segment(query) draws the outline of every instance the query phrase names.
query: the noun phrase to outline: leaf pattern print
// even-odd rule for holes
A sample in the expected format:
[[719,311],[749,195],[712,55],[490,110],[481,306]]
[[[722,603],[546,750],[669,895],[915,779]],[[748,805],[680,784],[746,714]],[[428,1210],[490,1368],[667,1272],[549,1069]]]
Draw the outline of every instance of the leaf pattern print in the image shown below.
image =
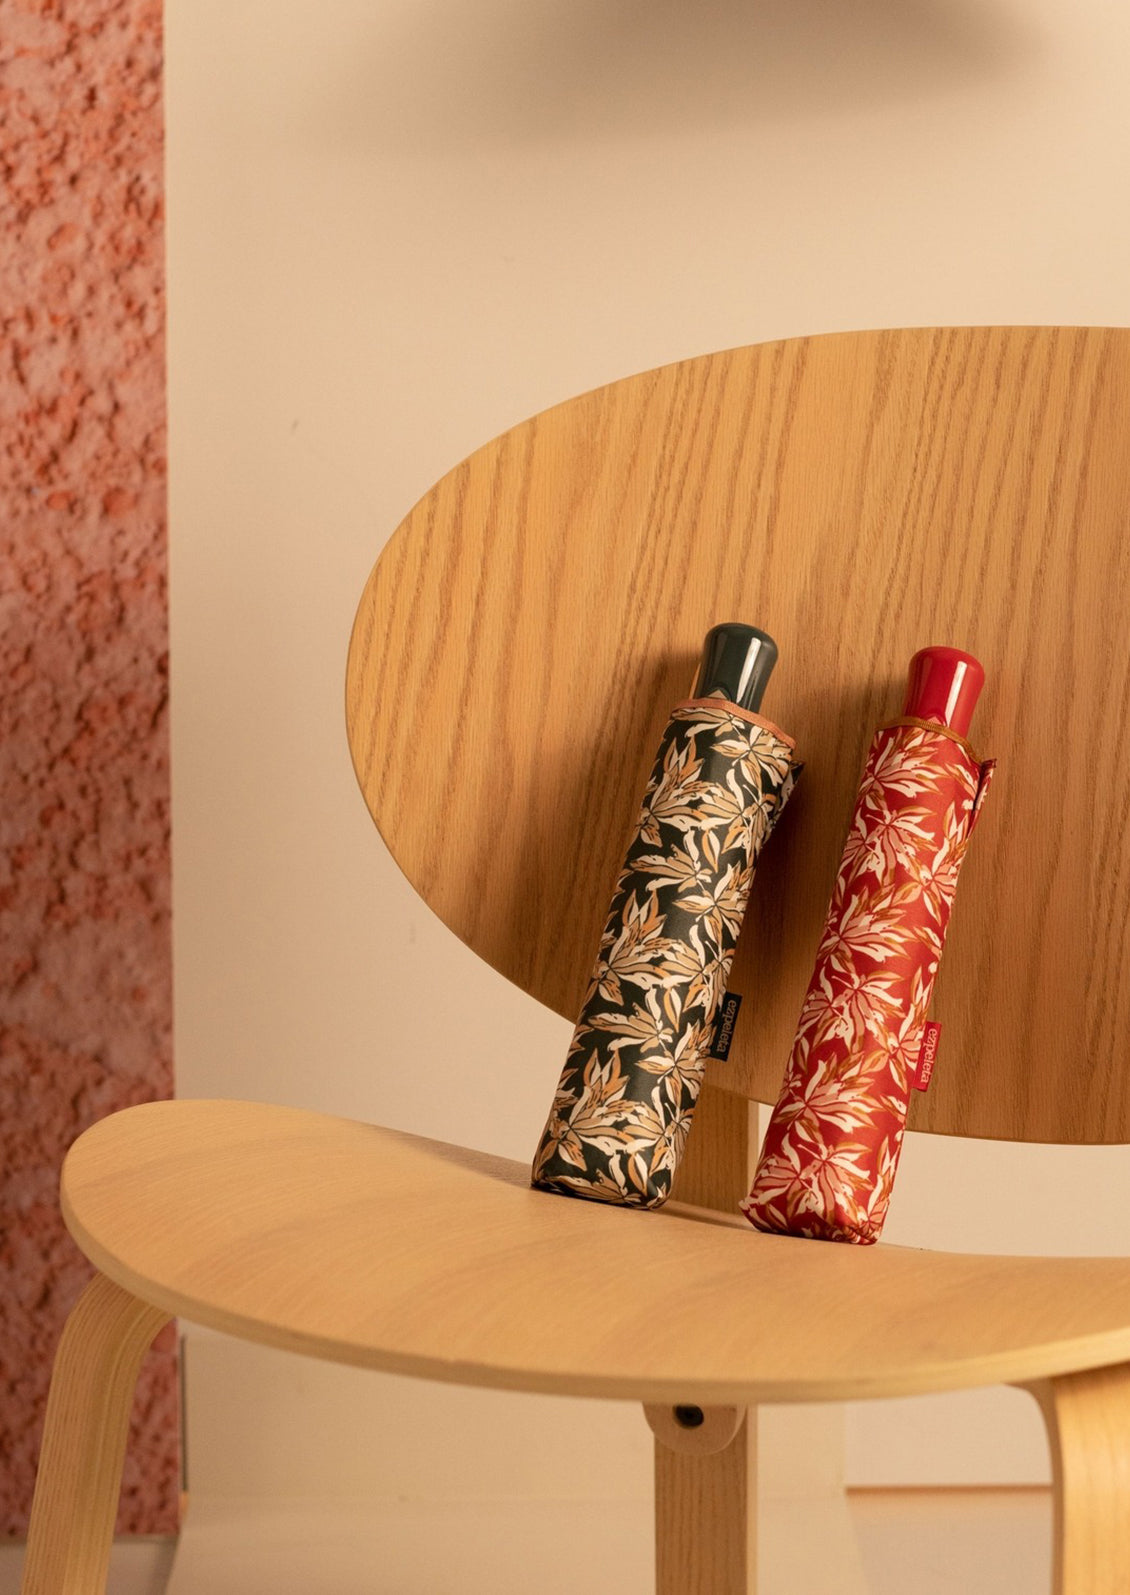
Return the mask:
[[626,894],[618,924],[607,927],[602,940],[602,954],[596,977],[596,989],[601,996],[616,1002],[623,1001],[622,980],[644,989],[658,983],[661,978],[654,967],[666,952],[667,942],[663,935],[663,917],[654,891],[646,891],[639,897],[629,890]]
[[929,1007],[961,865],[994,765],[976,762],[965,743],[942,728],[904,719],[879,731],[872,743],[782,1091],[771,1118],[751,1191],[741,1208],[760,1230],[867,1245],[878,1239],[889,1204]]
[[932,832],[925,828],[932,821],[929,808],[921,806],[894,807],[881,797],[877,803],[869,804],[857,811],[844,852],[843,863],[852,867],[868,867],[880,873],[884,870],[911,866],[918,857],[924,844],[930,841]]
[[689,1133],[713,1034],[713,1026],[749,897],[757,856],[775,826],[800,772],[791,739],[760,717],[717,698],[680,704],[671,714],[644,797],[635,832],[600,941],[598,958],[533,1167],[533,1184],[556,1192],[630,1206],[654,1207],[666,1200]]
[[630,1010],[617,1009],[607,1012],[593,1012],[590,1020],[592,1028],[610,1032],[618,1038],[609,1043],[609,1050],[613,1051],[625,1046],[666,1052],[673,1043],[672,1020],[663,1010],[657,990],[653,987],[646,992],[644,1002],[632,1004]]

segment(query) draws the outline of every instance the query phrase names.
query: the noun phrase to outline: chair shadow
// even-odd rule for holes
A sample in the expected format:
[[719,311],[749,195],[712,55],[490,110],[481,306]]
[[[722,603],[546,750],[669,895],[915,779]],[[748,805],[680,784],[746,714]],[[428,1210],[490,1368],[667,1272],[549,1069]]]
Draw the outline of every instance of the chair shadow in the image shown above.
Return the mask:
[[369,52],[360,51],[351,81],[335,83],[334,104],[319,108],[319,118],[351,142],[407,152],[523,148],[622,136],[631,138],[832,118],[863,109],[932,99],[1024,69],[1043,50],[1037,30],[991,0],[771,0],[485,0],[470,7],[453,0],[412,0],[376,22]]
[[667,1201],[657,1212],[648,1213],[639,1208],[599,1202],[589,1202],[557,1192],[538,1191],[530,1185],[530,1164],[465,1147],[407,1133],[383,1128],[380,1133],[386,1140],[391,1138],[410,1144],[417,1151],[425,1148],[430,1158],[478,1175],[491,1182],[526,1191],[534,1191],[538,1198],[553,1202],[569,1202],[575,1206],[653,1221],[657,1217],[727,1228],[754,1237],[758,1235],[740,1214],[718,1211],[676,1200]]
[[426,1150],[428,1157],[478,1174],[491,1181],[521,1188],[530,1188],[530,1164],[464,1146],[385,1127],[372,1125],[370,1129],[377,1131],[384,1140],[393,1140],[409,1146],[417,1151]]

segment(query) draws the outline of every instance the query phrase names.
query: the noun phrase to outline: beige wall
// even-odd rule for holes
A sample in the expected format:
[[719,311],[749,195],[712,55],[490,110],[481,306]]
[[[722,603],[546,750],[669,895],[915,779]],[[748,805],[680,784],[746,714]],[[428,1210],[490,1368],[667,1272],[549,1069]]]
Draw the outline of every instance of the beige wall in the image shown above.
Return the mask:
[[[838,328],[959,322],[1126,322],[1130,270],[1130,102],[1124,86],[1130,22],[1109,0],[342,0],[169,1],[167,68],[172,492],[174,831],[177,1069],[183,1093],[263,1097],[372,1119],[524,1158],[534,1144],[569,1029],[484,968],[417,902],[373,834],[349,771],[341,708],[344,650],[356,597],[385,537],[430,482],[476,444],[537,408],[628,372],[725,345]],[[1120,1248],[1130,1177],[1127,1156],[915,1142],[906,1153],[890,1238],[979,1249]],[[857,1481],[1043,1477],[1039,1427],[1015,1392],[850,1411],[848,1465]],[[298,1403],[311,1433],[333,1419],[404,1427],[415,1410],[457,1446],[483,1437],[534,1456],[546,1404],[506,1402],[504,1420],[484,1431],[482,1398],[411,1389],[310,1367]],[[584,1467],[586,1422],[579,1404],[553,1402],[556,1438]],[[625,1414],[622,1466],[647,1466],[633,1418]],[[273,1489],[271,1447],[263,1448],[243,1487]],[[196,1466],[223,1451],[220,1410]],[[530,1470],[497,1475],[534,1492],[549,1486]],[[265,1396],[279,1377],[260,1362]],[[255,1386],[252,1355],[238,1388]]]

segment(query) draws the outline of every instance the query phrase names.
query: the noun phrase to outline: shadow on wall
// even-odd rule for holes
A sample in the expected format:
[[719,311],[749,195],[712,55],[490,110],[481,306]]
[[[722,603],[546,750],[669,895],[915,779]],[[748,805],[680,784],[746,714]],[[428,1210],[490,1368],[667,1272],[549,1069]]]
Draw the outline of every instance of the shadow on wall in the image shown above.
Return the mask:
[[342,83],[331,118],[353,139],[395,150],[525,146],[613,135],[630,138],[838,116],[879,106],[929,100],[1017,72],[1041,52],[1037,29],[993,0],[977,5],[965,0],[477,0],[399,0],[383,9],[381,30],[351,87]]

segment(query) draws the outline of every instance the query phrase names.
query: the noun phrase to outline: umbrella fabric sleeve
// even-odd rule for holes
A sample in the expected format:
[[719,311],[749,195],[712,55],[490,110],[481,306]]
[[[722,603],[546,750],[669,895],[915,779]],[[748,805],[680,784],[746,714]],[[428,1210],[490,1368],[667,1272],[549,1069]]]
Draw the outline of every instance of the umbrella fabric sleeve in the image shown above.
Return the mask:
[[680,703],[667,724],[601,938],[598,956],[533,1168],[533,1184],[567,1194],[648,1208],[665,1201],[686,1139],[712,1039],[713,1025],[749,896],[757,857],[780,815],[800,771],[792,740],[760,716],[717,697]]
[[759,1230],[866,1245],[877,1240],[887,1211],[932,994],[961,864],[990,779],[993,763],[978,763],[961,737],[928,722],[904,720],[879,730],[872,744],[782,1090],[771,1117],[750,1195],[741,1208]]

